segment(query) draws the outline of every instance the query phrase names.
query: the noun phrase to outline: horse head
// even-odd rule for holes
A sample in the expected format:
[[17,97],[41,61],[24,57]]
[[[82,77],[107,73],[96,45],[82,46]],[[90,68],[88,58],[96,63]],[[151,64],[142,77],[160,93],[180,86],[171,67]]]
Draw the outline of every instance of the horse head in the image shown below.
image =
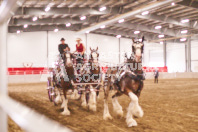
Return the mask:
[[141,41],[137,40],[139,41],[136,41],[133,39],[132,38],[133,42],[132,47],[132,51],[135,57],[136,62],[141,62],[142,60],[142,56],[144,49],[144,42],[143,44],[144,40],[144,36],[143,36]]
[[65,66],[69,67],[73,67],[72,58],[72,54],[68,51],[67,51],[63,54],[65,54],[65,60],[64,58],[65,62]]
[[96,49],[92,49],[90,46],[90,52],[91,50],[90,57],[90,61],[91,59],[94,63],[98,62],[99,53],[98,52],[98,46]]

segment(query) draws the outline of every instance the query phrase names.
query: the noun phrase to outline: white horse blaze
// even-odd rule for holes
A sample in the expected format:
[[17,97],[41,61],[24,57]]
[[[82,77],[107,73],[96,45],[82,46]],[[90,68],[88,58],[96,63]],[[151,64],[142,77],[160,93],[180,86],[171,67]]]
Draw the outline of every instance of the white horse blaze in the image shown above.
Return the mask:
[[113,107],[114,111],[117,115],[118,116],[123,117],[123,112],[122,107],[119,103],[117,99],[117,97],[114,97],[112,100]]

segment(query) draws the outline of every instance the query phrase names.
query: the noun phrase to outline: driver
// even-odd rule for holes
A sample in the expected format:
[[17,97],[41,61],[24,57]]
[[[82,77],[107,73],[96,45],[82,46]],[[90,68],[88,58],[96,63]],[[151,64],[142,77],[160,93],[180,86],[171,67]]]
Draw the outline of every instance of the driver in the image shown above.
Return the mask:
[[61,44],[58,45],[58,49],[63,60],[63,53],[66,51],[70,51],[70,49],[68,45],[69,44],[65,44],[65,39],[63,38],[61,38],[60,42],[61,40]]

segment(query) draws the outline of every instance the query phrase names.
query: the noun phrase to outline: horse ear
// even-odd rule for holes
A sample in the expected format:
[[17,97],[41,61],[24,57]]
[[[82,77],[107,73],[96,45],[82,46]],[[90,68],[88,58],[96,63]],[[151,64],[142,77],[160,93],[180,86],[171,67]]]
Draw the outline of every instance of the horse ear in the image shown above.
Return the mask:
[[144,42],[144,35],[142,38],[142,42]]
[[96,51],[98,51],[98,47],[97,46]]
[[90,46],[90,51],[92,51],[91,47]]

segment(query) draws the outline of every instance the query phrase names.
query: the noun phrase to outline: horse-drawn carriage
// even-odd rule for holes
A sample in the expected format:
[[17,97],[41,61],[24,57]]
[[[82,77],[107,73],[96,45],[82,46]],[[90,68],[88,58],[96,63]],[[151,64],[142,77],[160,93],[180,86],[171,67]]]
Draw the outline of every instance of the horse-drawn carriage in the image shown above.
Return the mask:
[[[142,38],[142,42],[136,41],[133,40],[132,51],[134,57],[127,58],[125,63],[121,66],[117,67],[108,67],[105,74],[104,72],[102,75],[102,71],[98,61],[98,57],[99,55],[97,51],[99,49],[93,50],[90,47],[91,53],[89,59],[86,63],[83,63],[80,69],[77,68],[79,63],[72,63],[72,57],[75,62],[76,60],[70,52],[65,52],[62,64],[59,63],[58,67],[51,70],[51,75],[48,79],[48,92],[49,100],[56,105],[61,98],[60,96],[63,95],[61,108],[64,108],[63,115],[70,115],[70,112],[68,108],[68,101],[67,94],[71,94],[76,99],[75,97],[81,98],[83,108],[88,106],[91,111],[96,111],[96,96],[99,92],[100,87],[102,86],[104,91],[104,107],[103,120],[112,119],[111,114],[110,116],[108,105],[108,100],[109,92],[112,88],[117,91],[112,97],[112,102],[114,111],[118,116],[123,116],[123,112],[122,107],[116,98],[124,94],[128,96],[131,100],[131,101],[127,110],[126,122],[128,127],[137,126],[137,122],[133,118],[133,116],[139,117],[143,117],[143,112],[140,106],[139,107],[138,99],[143,88],[144,72],[143,74],[142,67],[137,69],[137,64],[141,64],[142,60],[142,56],[144,44],[143,45],[144,38]],[[133,65],[136,65],[136,68],[134,69]],[[73,92],[67,92],[72,89]],[[63,69],[61,69],[61,64],[62,66]]]

